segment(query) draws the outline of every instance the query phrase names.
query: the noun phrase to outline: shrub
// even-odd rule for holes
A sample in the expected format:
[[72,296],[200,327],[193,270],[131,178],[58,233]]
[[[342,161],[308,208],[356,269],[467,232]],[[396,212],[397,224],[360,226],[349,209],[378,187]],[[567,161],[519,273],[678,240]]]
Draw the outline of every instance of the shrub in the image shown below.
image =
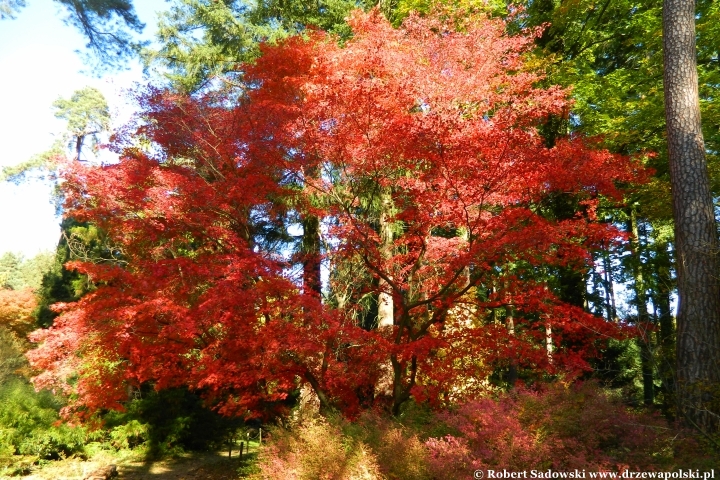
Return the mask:
[[6,379],[17,377],[25,378],[28,374],[29,368],[28,362],[24,355],[25,348],[24,341],[9,329],[0,324],[0,384],[6,383]]
[[389,479],[431,480],[432,476],[428,467],[428,448],[423,443],[428,433],[447,433],[447,427],[438,420],[437,415],[430,410],[411,403],[398,418],[389,418],[373,412],[366,412],[352,422],[339,417],[320,418],[313,416],[302,418],[288,428],[276,428],[271,431],[270,441],[260,452],[258,466],[262,473],[257,478],[274,478]]
[[148,425],[140,422],[136,419],[131,419],[125,423],[117,426],[110,430],[110,442],[113,447],[117,449],[131,449],[143,444],[148,440]]
[[571,471],[575,469],[588,471],[611,470],[667,471],[679,468],[711,468],[712,460],[699,454],[698,444],[684,432],[669,427],[661,417],[629,410],[616,398],[611,397],[594,383],[588,382],[568,386],[561,383],[546,385],[542,391],[518,390],[493,398],[481,398],[441,413],[431,413],[416,404],[396,420],[367,412],[352,422],[338,418],[311,418],[302,420],[290,428],[273,430],[270,444],[261,449],[258,465],[262,473],[258,478],[327,479],[353,479],[357,478],[426,480],[435,479],[468,479],[476,469],[538,470]]
[[16,377],[9,377],[0,386],[0,454],[7,459],[13,455],[27,455],[42,459],[55,459],[82,452],[86,439],[86,433],[83,428],[64,425],[58,425],[61,403],[48,391],[36,392],[26,380]]
[[669,467],[673,462],[668,428],[660,418],[649,415],[632,413],[617,401],[610,398],[593,383],[585,383],[567,387],[560,383],[548,386],[544,392],[521,391],[503,396],[499,399],[483,399],[471,402],[440,416],[459,434],[426,440],[431,472],[438,478],[466,478],[468,471],[486,468],[520,470],[536,469],[571,470],[575,469],[600,470],[617,470],[628,467],[644,470]]
[[313,418],[296,425],[291,429],[276,428],[271,431],[271,442],[262,449],[258,457],[258,466],[262,472],[255,477],[273,480],[279,478],[294,480],[338,480],[342,479],[363,480],[372,480],[382,478],[376,458],[367,445],[348,436],[344,435],[340,426],[343,422],[337,419],[332,422],[322,418]]
[[543,419],[539,425],[555,440],[552,453],[556,468],[607,468],[623,464],[643,469],[671,462],[671,458],[658,455],[669,438],[663,434],[668,431],[668,424],[657,416],[630,411],[616,399],[612,399],[592,382],[588,382],[569,387],[559,384],[553,385],[543,394],[524,394],[519,397],[520,415],[524,425],[529,426],[538,419]]
[[[411,412],[401,420],[394,420],[371,412],[367,412],[353,423],[347,423],[343,430],[344,434],[370,447],[377,460],[379,471],[389,479],[430,479],[429,472],[427,466],[427,449],[415,429],[409,428],[402,424],[402,420],[416,420],[415,412]],[[427,429],[429,423],[421,424]]]
[[109,432],[110,442],[115,449],[142,447],[150,457],[157,457],[180,454],[187,450],[208,450],[219,446],[230,432],[238,428],[242,421],[222,417],[205,406],[200,397],[184,388],[156,391],[149,389],[128,403],[124,412],[108,412],[102,419]]

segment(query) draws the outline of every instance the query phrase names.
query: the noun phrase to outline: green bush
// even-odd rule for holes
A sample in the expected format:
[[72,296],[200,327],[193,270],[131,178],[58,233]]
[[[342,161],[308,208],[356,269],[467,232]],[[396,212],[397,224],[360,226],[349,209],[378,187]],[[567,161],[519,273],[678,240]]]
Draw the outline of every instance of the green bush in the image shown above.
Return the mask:
[[33,456],[37,459],[56,459],[83,452],[83,448],[86,441],[86,431],[82,428],[59,424],[59,410],[62,405],[49,391],[35,392],[33,388],[25,379],[17,377],[7,377],[0,387],[0,452],[6,465],[10,462],[13,455]]
[[113,427],[109,433],[111,445],[117,449],[131,449],[144,444],[148,438],[148,425],[143,423],[136,419],[132,419],[126,423]]
[[140,393],[139,398],[129,401],[124,412],[109,412],[102,418],[109,433],[109,441],[114,448],[118,449],[143,447],[149,457],[158,457],[180,454],[187,450],[194,451],[203,451],[220,446],[231,431],[236,430],[242,421],[224,418],[206,407],[200,397],[184,388],[164,390],[159,392],[149,389]]

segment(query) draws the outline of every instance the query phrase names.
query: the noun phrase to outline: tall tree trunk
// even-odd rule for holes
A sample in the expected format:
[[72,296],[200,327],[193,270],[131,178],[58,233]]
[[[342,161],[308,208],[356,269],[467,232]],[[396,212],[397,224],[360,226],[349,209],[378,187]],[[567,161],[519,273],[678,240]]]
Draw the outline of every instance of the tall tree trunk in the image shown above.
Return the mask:
[[[592,304],[591,312],[598,316],[605,316],[605,305],[603,301],[604,280],[603,277],[597,268],[593,267],[590,271],[591,291],[590,297]],[[593,265],[596,265],[602,255],[602,253],[592,255]]]
[[697,426],[707,432],[716,431],[720,425],[720,417],[715,409],[720,391],[720,290],[718,283],[717,233],[715,224],[713,204],[705,159],[704,141],[701,129],[696,61],[695,32],[695,6],[693,0],[663,0],[664,85],[666,118],[675,228],[675,238],[679,300],[677,326],[677,382],[679,409],[687,423]]
[[[392,354],[390,359],[380,366],[380,377],[377,382],[375,389],[380,395],[393,399],[393,415],[403,401],[404,394],[402,384],[405,371],[403,363],[398,360],[397,355]],[[391,271],[389,261],[392,256],[393,236],[391,219],[392,211],[392,199],[389,189],[381,186],[379,220],[378,231],[380,238],[380,253],[383,259],[385,273]],[[392,327],[395,323],[394,306],[394,301],[390,285],[386,279],[380,278],[378,282],[378,329],[384,329],[392,331]]]
[[640,230],[635,208],[631,207],[628,213],[628,230],[631,234],[630,242],[631,264],[634,281],[635,302],[638,314],[638,325],[641,335],[637,340],[641,355],[641,364],[643,384],[643,396],[645,405],[653,405],[654,399],[653,358],[651,345],[650,324],[650,318],[648,313],[646,289],[643,269]]
[[554,346],[553,348],[552,328],[549,322],[545,326],[545,335],[546,351],[548,363],[552,365],[554,363],[553,358],[553,354]]
[[[390,220],[392,207],[392,199],[389,192],[383,191],[381,194],[381,208],[379,224],[379,232],[382,244],[380,248],[384,260],[388,260],[391,256],[391,252],[393,240],[392,224]],[[379,281],[378,308],[378,328],[391,327],[394,323],[394,307],[393,298],[390,286],[386,280],[381,278]]]
[[612,272],[612,261],[610,257],[609,247],[603,249],[604,282],[604,287],[606,299],[607,319],[609,322],[613,322],[617,321],[617,313],[614,292],[614,284]]
[[[322,295],[321,274],[320,238],[319,217],[307,213],[302,219],[303,232],[302,241],[303,289],[304,294],[320,300]],[[306,384],[302,386],[300,395],[306,405],[312,404],[306,400],[312,397],[312,391],[316,394],[319,401],[320,413],[324,415],[331,410],[331,404],[324,392],[321,383],[325,374],[329,347],[325,349],[323,360],[322,376],[318,379],[308,372],[305,378],[311,386]],[[310,314],[306,312],[306,318],[310,320]]]
[[80,135],[76,137],[75,144],[75,161],[80,161],[80,158],[83,146],[84,140],[84,136]]
[[[302,251],[303,275],[303,290],[305,294],[320,299],[322,294],[321,273],[321,249],[320,226],[320,217],[311,213],[304,213],[302,219],[303,232],[301,249]],[[320,169],[316,166],[311,166],[307,172],[308,178],[315,182],[319,180],[320,176]]]
[[[301,242],[301,258],[303,270],[303,293],[320,301],[322,297],[320,218],[312,213],[304,213],[301,218],[303,230]],[[322,376],[318,379],[308,372],[305,379],[310,385],[305,384],[301,389],[301,398],[307,399],[312,397],[311,391],[315,392],[319,401],[320,413],[324,414],[332,409],[330,403],[321,386],[326,369],[329,348],[326,348],[323,358],[323,367],[321,371]],[[319,179],[319,170],[316,166],[308,169],[308,176],[314,181]],[[306,313],[308,321],[311,315]]]
[[303,279],[304,293],[317,298],[321,298],[322,289],[321,280],[320,228],[320,222],[318,217],[307,213],[302,220],[303,231],[302,244]]
[[[513,359],[510,363],[508,371],[507,380],[509,388],[514,388],[517,382],[518,376],[518,368],[517,361]],[[507,307],[506,327],[510,337],[515,337],[515,327],[514,320],[513,307],[510,300]]]
[[663,413],[668,418],[674,421],[676,404],[675,385],[675,327],[671,307],[671,294],[674,289],[671,274],[672,265],[667,243],[662,241],[657,236],[654,240],[655,260],[655,289],[653,297],[657,318],[656,323],[660,324],[657,333],[657,343],[660,349],[659,372],[662,384],[663,399],[662,404]]

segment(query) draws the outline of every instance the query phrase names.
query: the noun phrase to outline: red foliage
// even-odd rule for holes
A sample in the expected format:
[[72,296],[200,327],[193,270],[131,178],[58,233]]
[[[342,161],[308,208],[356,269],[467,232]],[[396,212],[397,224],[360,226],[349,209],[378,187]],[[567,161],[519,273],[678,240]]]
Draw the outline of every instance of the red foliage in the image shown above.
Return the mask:
[[[206,392],[225,413],[261,415],[306,381],[325,402],[354,413],[388,366],[392,366],[392,404],[394,410],[411,395],[433,401],[475,393],[491,369],[512,363],[540,371],[583,370],[600,337],[620,335],[615,326],[560,301],[546,285],[548,269],[562,267],[588,268],[590,248],[602,241],[617,241],[619,234],[612,227],[593,223],[597,195],[620,199],[616,184],[639,178],[637,168],[626,158],[588,148],[581,139],[567,139],[548,149],[535,127],[546,118],[569,110],[564,90],[537,86],[542,78],[522,63],[535,34],[508,37],[500,20],[470,19],[457,30],[437,19],[410,17],[401,29],[394,29],[376,12],[351,17],[355,36],[342,48],[318,32],[263,48],[263,57],[244,68],[248,91],[236,102],[215,94],[195,99],[153,90],[143,95],[144,124],[116,143],[124,158],[115,166],[94,169],[71,164],[65,172],[68,215],[97,224],[119,247],[115,265],[71,264],[98,284],[98,289],[75,304],[58,306],[63,313],[52,328],[33,334],[43,344],[30,355],[34,365],[46,371],[35,380],[38,386],[66,386],[72,372],[80,373],[78,403],[93,409],[121,405],[125,384],[154,383],[158,389],[181,384]],[[360,293],[377,295],[381,290],[393,296],[395,311],[393,331],[360,329],[352,306],[335,308],[302,291],[287,273],[286,262],[256,241],[263,224],[271,224],[293,209],[321,217],[327,222],[328,260],[334,269],[357,264],[374,279]],[[542,216],[542,202],[557,192],[578,198],[578,213],[570,219],[552,220]],[[492,321],[489,311],[513,305],[515,334]],[[389,242],[378,233],[378,203],[385,191],[388,197],[384,220],[397,230]],[[546,326],[552,326],[553,358],[545,352]],[[136,137],[152,142],[147,153],[134,146]],[[343,287],[335,277],[331,289]]]
[[485,398],[462,405],[455,411],[442,414],[442,419],[459,433],[441,438],[432,438],[427,441],[429,468],[436,478],[452,479],[466,478],[468,470],[481,469],[508,469],[514,471],[535,469],[560,471],[589,470],[621,471],[626,469],[655,470],[674,467],[670,445],[676,432],[670,432],[664,420],[645,414],[632,414],[620,403],[611,401],[594,384],[582,384],[568,387],[556,383],[543,392],[519,391],[496,400]]

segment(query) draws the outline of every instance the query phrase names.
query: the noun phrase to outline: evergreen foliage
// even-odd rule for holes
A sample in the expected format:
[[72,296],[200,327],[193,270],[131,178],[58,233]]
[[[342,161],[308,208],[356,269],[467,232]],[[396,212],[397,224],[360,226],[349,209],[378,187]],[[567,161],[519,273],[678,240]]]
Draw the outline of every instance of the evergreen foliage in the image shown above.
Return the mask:
[[53,254],[49,252],[43,252],[29,259],[25,259],[22,255],[15,254],[11,252],[5,252],[0,258],[0,288],[19,290],[26,288],[36,289],[40,287],[43,275],[50,269],[53,261]]
[[129,400],[123,412],[109,412],[103,416],[104,427],[109,433],[108,441],[114,448],[142,448],[147,458],[156,458],[183,453],[185,451],[201,451],[222,448],[228,437],[245,424],[242,420],[223,417],[208,408],[199,396],[183,388],[155,391],[151,388],[133,391],[133,398]]
[[136,55],[145,43],[136,41],[133,37],[133,32],[139,33],[145,28],[136,15],[131,0],[55,0],[63,6],[67,13],[65,22],[77,28],[83,35],[87,41],[86,47],[91,53],[86,55],[86,59],[89,63],[94,61],[96,69],[120,69],[125,67],[129,59]]
[[242,63],[251,61],[260,54],[259,43],[272,43],[302,31],[309,26],[338,34],[342,39],[350,36],[350,29],[345,20],[352,9],[360,7],[369,8],[374,2],[347,0],[322,0],[317,2],[289,1],[264,1],[251,4],[237,0],[173,0],[173,4],[168,11],[162,14],[159,21],[158,37],[160,49],[144,49],[143,54],[147,68],[157,68],[166,75],[172,86],[182,91],[189,92],[210,88],[224,88],[230,85],[242,87]]

